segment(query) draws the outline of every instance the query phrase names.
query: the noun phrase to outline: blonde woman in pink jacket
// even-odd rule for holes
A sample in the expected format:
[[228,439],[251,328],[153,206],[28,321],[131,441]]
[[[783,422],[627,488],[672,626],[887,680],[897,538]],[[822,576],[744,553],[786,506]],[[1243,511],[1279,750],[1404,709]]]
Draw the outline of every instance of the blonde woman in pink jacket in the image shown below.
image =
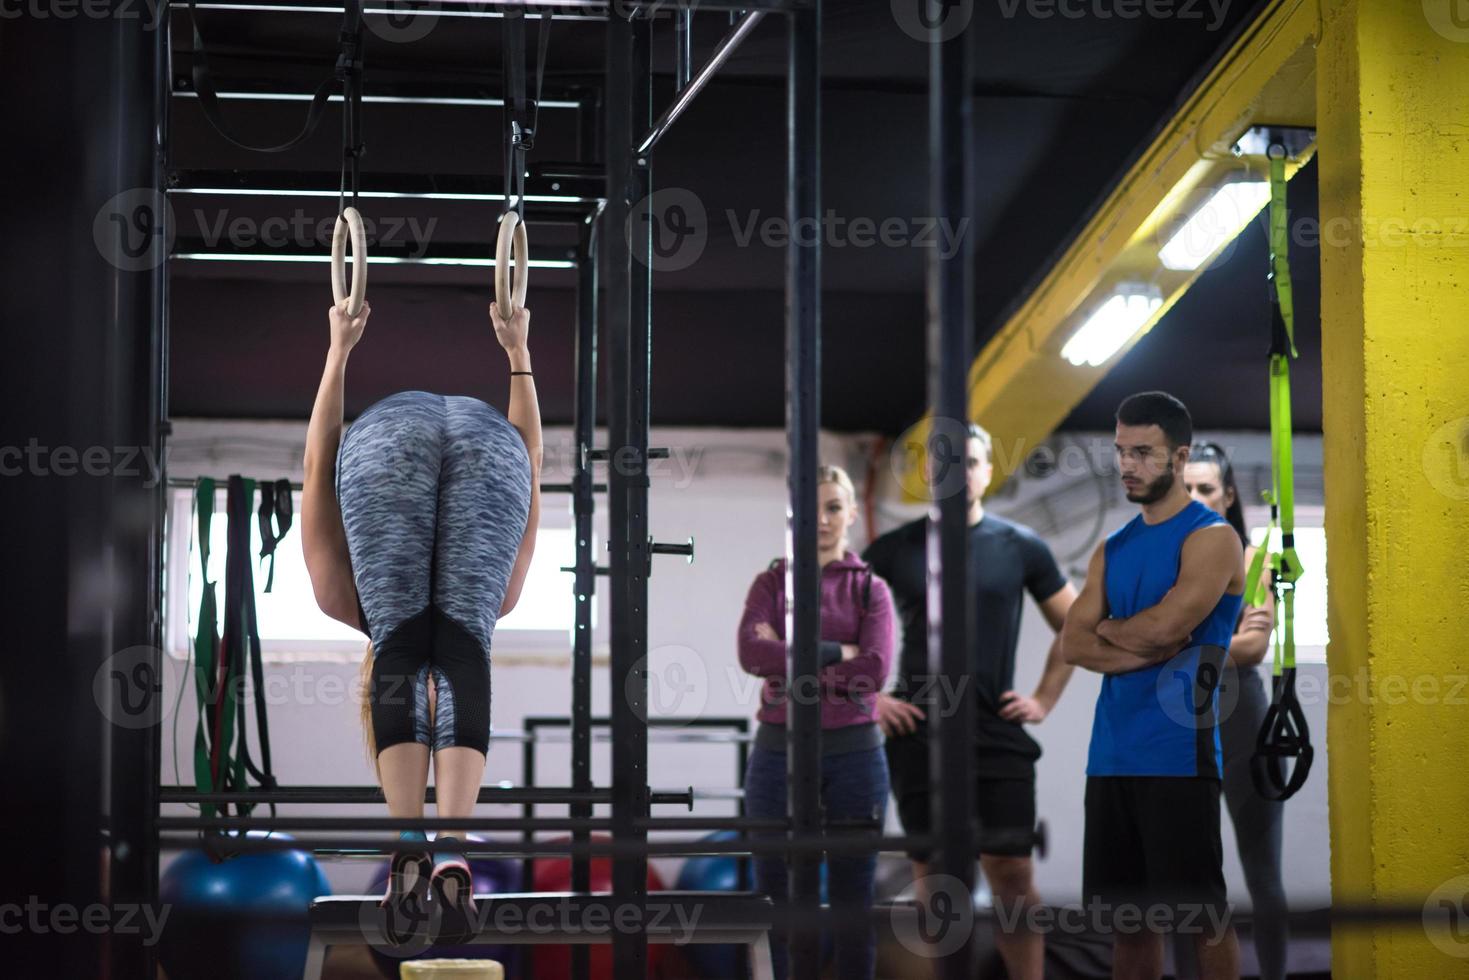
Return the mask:
[[[818,554],[821,565],[821,665],[815,690],[796,694],[820,698],[822,733],[822,798],[828,819],[882,819],[887,808],[888,774],[882,733],[877,724],[877,697],[888,677],[894,657],[894,612],[889,588],[848,546],[848,533],[857,516],[856,496],[850,477],[839,467],[823,466],[818,474]],[[737,636],[741,668],[764,680],[755,745],[750,757],[745,783],[746,812],[749,816],[780,818],[787,816],[786,718],[785,559],[778,559],[757,576],[749,591]],[[836,945],[837,980],[872,980],[875,968],[875,937],[870,925],[876,853],[832,854],[827,861],[829,900],[839,923]],[[781,903],[787,895],[786,861],[780,855],[755,859],[756,888]],[[785,980],[788,971],[784,937],[777,928],[773,952],[776,980]]]

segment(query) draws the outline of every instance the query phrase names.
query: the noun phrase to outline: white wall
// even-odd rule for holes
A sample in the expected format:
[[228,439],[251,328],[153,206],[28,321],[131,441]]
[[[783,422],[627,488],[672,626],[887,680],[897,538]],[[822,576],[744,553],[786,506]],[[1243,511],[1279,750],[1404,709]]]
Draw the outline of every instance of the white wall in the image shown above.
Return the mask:
[[[785,433],[781,431],[654,430],[652,445],[671,447],[674,459],[656,462],[650,495],[650,531],[659,542],[695,538],[697,556],[692,566],[675,557],[656,557],[650,587],[650,706],[656,714],[754,716],[759,687],[737,668],[733,638],[746,590],[754,575],[785,550]],[[371,784],[374,776],[361,748],[353,664],[300,662],[267,667],[276,774],[283,784]],[[1077,583],[1097,536],[1123,524],[1136,510],[1119,496],[1114,478],[1094,476],[1085,459],[1110,460],[1110,435],[1094,440],[1073,436],[1060,443],[1059,470],[1043,479],[1020,475],[992,497],[990,508],[1040,530]],[[1039,887],[1049,901],[1075,901],[1080,893],[1083,770],[1098,679],[1078,671],[1054,714],[1034,731],[1045,752],[1039,768],[1039,806],[1052,840],[1050,857],[1038,864]],[[298,423],[226,423],[177,421],[168,465],[171,478],[244,472],[253,476],[298,478],[304,426]],[[1309,783],[1288,806],[1284,864],[1292,904],[1325,904],[1329,899],[1324,702],[1302,697],[1319,757]],[[567,655],[515,650],[497,642],[492,655],[495,729],[518,729],[526,715],[569,713],[570,671]],[[734,748],[726,745],[680,745],[656,742],[650,747],[649,784],[656,788],[737,786]],[[1018,653],[1017,688],[1033,689],[1051,639],[1034,606],[1028,604]],[[1219,439],[1233,452],[1247,499],[1254,499],[1260,474],[1268,474],[1268,436],[1228,434]],[[824,460],[845,464],[862,490],[871,439],[823,437]],[[1296,444],[1301,503],[1320,504],[1320,438],[1299,438]],[[890,469],[879,454],[875,468],[879,533],[923,511],[892,502]],[[544,786],[569,783],[569,749],[544,745],[536,781]],[[519,745],[492,744],[486,779],[520,781]],[[565,429],[547,430],[547,481],[565,480],[570,438]],[[177,714],[179,762],[185,776],[190,770],[194,713],[188,691]],[[371,870],[362,863],[331,863],[326,869],[338,893],[363,887]],[[1225,819],[1226,872],[1233,899],[1247,901],[1230,827]],[[599,657],[593,684],[594,712],[608,712],[605,660]],[[610,784],[608,745],[594,748],[594,782]],[[729,802],[704,801],[695,813],[733,814]],[[170,705],[177,694],[182,665],[175,665],[166,682]],[[165,782],[174,782],[169,730],[165,730]],[[342,813],[342,807],[307,807],[297,813]],[[1324,676],[1320,667],[1302,667],[1303,686],[1307,678]],[[860,522],[852,546],[866,543]],[[660,862],[671,883],[674,862]],[[485,817],[516,811],[483,808]],[[900,831],[890,814],[889,833]]]

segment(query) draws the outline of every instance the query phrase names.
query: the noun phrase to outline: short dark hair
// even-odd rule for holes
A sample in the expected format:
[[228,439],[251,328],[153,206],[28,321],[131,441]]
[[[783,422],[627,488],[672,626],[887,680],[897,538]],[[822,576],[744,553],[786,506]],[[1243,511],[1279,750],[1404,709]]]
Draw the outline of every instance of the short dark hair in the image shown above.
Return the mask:
[[1161,391],[1148,391],[1134,394],[1123,400],[1116,411],[1116,420],[1119,424],[1132,426],[1158,425],[1162,430],[1171,450],[1192,443],[1192,419],[1185,405],[1169,393]]

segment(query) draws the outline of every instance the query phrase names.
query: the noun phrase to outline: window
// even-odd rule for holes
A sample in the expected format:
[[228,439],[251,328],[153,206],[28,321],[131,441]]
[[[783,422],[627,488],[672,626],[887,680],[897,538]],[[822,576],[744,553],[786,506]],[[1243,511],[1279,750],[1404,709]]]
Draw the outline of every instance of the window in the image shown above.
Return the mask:
[[[1324,529],[1324,513],[1321,507],[1299,507],[1296,514],[1295,546],[1303,571],[1296,584],[1294,608],[1294,628],[1298,663],[1325,663],[1328,640],[1326,539]],[[1268,509],[1252,508],[1245,514],[1251,527],[1250,540],[1257,547],[1264,539],[1269,520]],[[1273,663],[1277,626],[1264,662],[1267,666]],[[1281,547],[1278,530],[1272,541],[1272,549]],[[1277,609],[1277,622],[1282,613]]]
[[[301,548],[299,492],[295,494],[295,522],[276,548],[273,591],[264,591],[271,563],[259,559],[260,537],[251,509],[251,562],[262,651],[267,660],[356,659],[366,649],[363,634],[322,614],[315,603]],[[574,563],[574,533],[570,514],[543,507],[535,554],[515,610],[497,623],[493,646],[498,650],[569,653],[575,614],[571,575],[559,570]],[[203,588],[192,490],[178,489],[171,494],[168,519],[165,606],[168,651],[183,659],[191,650]],[[224,603],[227,548],[226,489],[219,488],[210,530],[210,578],[215,584],[217,603]],[[593,642],[600,639],[598,608],[593,608]],[[187,595],[185,603],[173,601]]]

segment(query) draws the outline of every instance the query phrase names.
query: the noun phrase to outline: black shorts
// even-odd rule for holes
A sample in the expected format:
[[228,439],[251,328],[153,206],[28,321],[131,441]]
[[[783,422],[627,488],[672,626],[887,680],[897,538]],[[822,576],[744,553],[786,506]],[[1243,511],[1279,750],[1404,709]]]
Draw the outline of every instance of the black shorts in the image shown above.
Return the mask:
[[1199,932],[1212,935],[1228,916],[1220,831],[1220,783],[1213,779],[1186,777],[1089,777],[1086,782],[1083,875],[1083,898],[1103,923],[1112,923],[1118,931]]
[[[996,769],[993,758],[978,759],[974,790],[976,811],[981,827],[980,853],[1001,856],[1030,856],[1033,849],[1032,835],[1036,825],[1035,779],[1033,762],[1022,757],[1005,761],[1006,775],[988,775]],[[931,785],[927,734],[921,731],[914,734],[889,737],[886,742],[891,787],[905,835],[919,836],[931,833]],[[926,849],[910,851],[909,856],[916,861],[927,861],[931,855]]]

